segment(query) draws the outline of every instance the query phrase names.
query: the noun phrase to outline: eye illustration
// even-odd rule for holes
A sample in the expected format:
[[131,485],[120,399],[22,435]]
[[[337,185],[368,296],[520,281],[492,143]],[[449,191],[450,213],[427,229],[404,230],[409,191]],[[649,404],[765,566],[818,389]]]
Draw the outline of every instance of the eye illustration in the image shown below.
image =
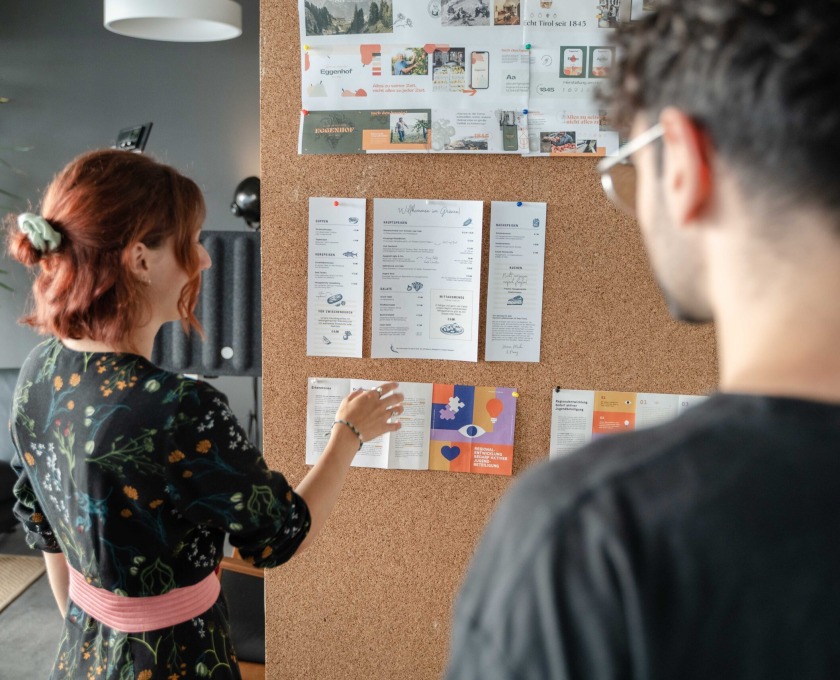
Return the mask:
[[471,425],[466,425],[460,428],[458,432],[469,438],[476,438],[481,436],[487,432],[480,426],[473,424],[469,424]]

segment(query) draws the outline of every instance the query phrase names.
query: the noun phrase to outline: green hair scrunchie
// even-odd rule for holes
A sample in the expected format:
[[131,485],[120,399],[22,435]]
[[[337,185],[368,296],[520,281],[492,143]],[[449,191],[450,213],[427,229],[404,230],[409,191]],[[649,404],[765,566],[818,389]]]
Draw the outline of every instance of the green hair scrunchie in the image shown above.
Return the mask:
[[56,231],[42,216],[31,213],[23,213],[18,216],[17,222],[20,231],[24,233],[32,244],[35,249],[43,253],[51,252],[59,247],[62,239],[61,234]]

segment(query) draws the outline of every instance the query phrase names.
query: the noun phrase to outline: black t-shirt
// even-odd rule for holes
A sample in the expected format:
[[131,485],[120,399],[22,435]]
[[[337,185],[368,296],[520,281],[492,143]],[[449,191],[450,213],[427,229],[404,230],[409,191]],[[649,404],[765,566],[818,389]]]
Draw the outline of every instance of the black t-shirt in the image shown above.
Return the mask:
[[570,456],[534,467],[516,482],[494,515],[476,553],[456,605],[447,680],[535,679],[603,680],[840,679],[840,406],[792,399],[717,394],[668,425],[599,440]]

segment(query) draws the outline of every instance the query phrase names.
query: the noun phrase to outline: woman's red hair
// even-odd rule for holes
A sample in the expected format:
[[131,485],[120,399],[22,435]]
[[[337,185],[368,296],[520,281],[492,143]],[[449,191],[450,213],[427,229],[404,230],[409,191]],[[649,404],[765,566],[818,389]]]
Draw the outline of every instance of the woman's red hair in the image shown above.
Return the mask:
[[205,217],[205,202],[198,186],[171,167],[158,162],[147,156],[119,150],[98,150],[81,155],[68,164],[53,180],[45,192],[40,213],[63,238],[57,250],[46,253],[36,250],[25,234],[18,231],[10,215],[8,247],[9,255],[30,268],[39,263],[40,269],[33,284],[34,310],[20,320],[40,333],[75,339],[87,337],[113,346],[137,350],[129,345],[131,332],[148,321],[150,307],[144,283],[131,272],[129,255],[132,246],[140,242],[154,250],[173,236],[176,259],[190,277],[182,290],[178,306],[186,333],[192,327],[201,333],[201,327],[193,312],[200,288],[201,274],[196,238]]

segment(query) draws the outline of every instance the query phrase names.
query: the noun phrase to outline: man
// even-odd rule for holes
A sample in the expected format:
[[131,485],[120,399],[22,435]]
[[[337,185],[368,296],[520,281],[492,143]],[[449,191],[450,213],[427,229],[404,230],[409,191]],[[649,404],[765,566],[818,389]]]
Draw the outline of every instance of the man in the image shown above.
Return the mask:
[[404,142],[405,138],[405,134],[408,128],[402,117],[399,117],[397,122],[395,126],[398,136],[400,142]]
[[409,55],[402,53],[398,53],[395,57],[393,68],[393,75],[409,75],[416,67],[416,57],[413,53]]
[[667,426],[603,439],[570,456],[536,467],[517,481],[495,514],[478,549],[456,605],[448,680],[495,679],[802,680],[840,678],[840,267],[840,39],[840,4],[835,0],[801,0],[795,4],[758,0],[661,0],[657,14],[617,30],[620,59],[610,81],[607,102],[630,122],[632,143],[620,155],[631,157],[638,176],[637,190],[627,193],[627,165],[605,162],[609,190],[635,205],[653,268],[673,314],[684,320],[716,322],[721,391]]

